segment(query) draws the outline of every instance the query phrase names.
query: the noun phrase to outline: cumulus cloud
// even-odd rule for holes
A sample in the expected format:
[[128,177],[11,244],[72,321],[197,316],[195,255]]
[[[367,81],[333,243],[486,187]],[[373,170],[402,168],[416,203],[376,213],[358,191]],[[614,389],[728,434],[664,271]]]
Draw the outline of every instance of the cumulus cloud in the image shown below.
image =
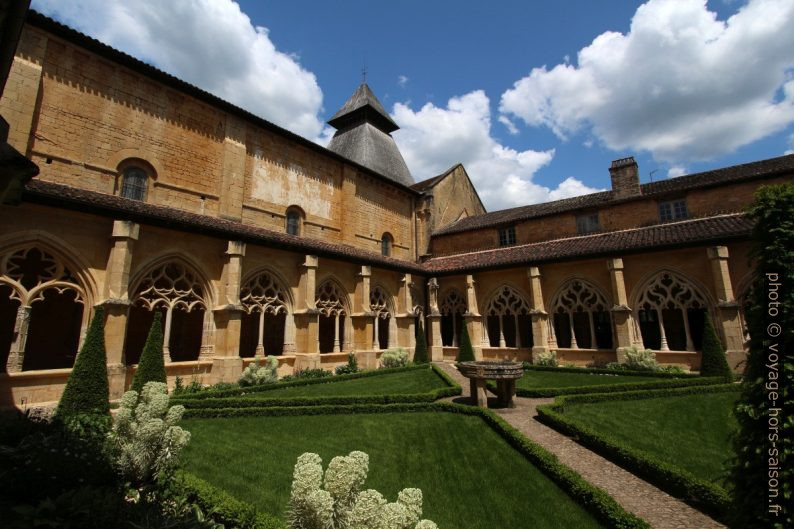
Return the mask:
[[322,109],[322,92],[314,75],[302,67],[297,57],[277,50],[264,27],[256,27],[232,0],[176,0],[164,2],[157,0],[138,0],[134,2],[119,0],[82,0],[67,2],[56,0],[34,0],[32,7],[104,42],[143,60],[260,116],[310,139],[316,139],[323,132],[323,122],[317,117]]
[[398,78],[398,85],[403,88],[406,86],[409,80],[408,76],[403,75],[399,75]]
[[529,126],[546,126],[562,139],[585,129],[613,150],[648,150],[656,159],[675,164],[720,156],[783,129],[794,121],[794,5],[790,0],[751,0],[726,21],[718,20],[716,14],[708,10],[705,0],[650,0],[636,10],[628,33],[604,32],[578,53],[576,64],[566,63],[535,68],[502,95],[499,108],[502,113],[519,118]]
[[503,124],[511,135],[515,135],[519,134],[519,130],[513,122],[505,115],[498,116],[498,121]]
[[685,167],[681,166],[673,166],[668,169],[667,177],[670,178],[675,177],[682,176],[687,174],[687,171]]
[[393,114],[395,120],[401,128],[393,134],[416,180],[426,179],[441,173],[457,162],[464,164],[486,207],[490,210],[499,209],[567,197],[595,191],[574,178],[569,178],[553,190],[531,181],[536,171],[552,161],[555,150],[539,151],[529,150],[519,151],[500,144],[491,134],[491,120],[490,101],[481,89],[449,100],[445,109],[430,102],[414,112],[407,103],[395,103]]

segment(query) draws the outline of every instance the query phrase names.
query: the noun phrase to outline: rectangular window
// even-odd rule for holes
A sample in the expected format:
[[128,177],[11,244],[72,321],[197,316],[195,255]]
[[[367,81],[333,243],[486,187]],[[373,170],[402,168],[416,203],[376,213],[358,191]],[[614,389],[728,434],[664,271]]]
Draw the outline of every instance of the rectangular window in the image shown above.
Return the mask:
[[679,199],[659,203],[659,213],[661,221],[665,221],[680,220],[688,218],[688,213],[685,199]]
[[508,226],[510,227],[500,228],[499,231],[499,246],[508,246],[516,244],[516,237],[515,226]]
[[585,234],[599,231],[600,229],[598,212],[593,214],[580,215],[576,217],[577,230],[579,234]]

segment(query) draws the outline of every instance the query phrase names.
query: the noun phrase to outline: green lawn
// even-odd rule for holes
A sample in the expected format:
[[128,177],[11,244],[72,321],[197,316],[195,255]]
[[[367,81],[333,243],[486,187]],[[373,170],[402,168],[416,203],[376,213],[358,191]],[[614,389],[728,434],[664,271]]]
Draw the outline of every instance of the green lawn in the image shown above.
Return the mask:
[[711,393],[647,399],[575,404],[566,405],[564,414],[587,426],[670,464],[686,470],[697,476],[721,485],[724,464],[732,455],[730,436],[738,426],[731,412],[738,397],[738,390],[722,393]]
[[447,387],[447,384],[429,368],[361,378],[337,382],[326,383],[288,387],[247,394],[247,398],[263,399],[276,398],[334,396],[361,396],[393,394],[407,394],[426,393],[433,390]]
[[589,386],[649,382],[659,382],[667,379],[649,376],[628,376],[588,373],[557,372],[541,370],[525,370],[523,377],[517,380],[516,387],[529,390],[583,386]]
[[321,454],[325,467],[333,456],[346,455],[353,450],[362,450],[370,455],[370,471],[365,487],[379,490],[394,502],[398,491],[406,487],[419,487],[424,493],[424,515],[438,524],[441,529],[486,529],[514,527],[587,529],[601,525],[477,417],[435,412],[406,413],[235,418],[219,419],[184,419],[182,425],[193,435],[184,455],[185,469],[269,513],[283,514],[288,501],[294,462],[301,453],[311,451]]

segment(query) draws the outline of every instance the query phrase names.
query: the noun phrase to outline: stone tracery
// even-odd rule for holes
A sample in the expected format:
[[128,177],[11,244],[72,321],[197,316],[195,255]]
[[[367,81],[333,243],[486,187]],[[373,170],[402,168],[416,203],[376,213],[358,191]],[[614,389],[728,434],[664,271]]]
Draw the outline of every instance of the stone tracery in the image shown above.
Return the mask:
[[553,328],[558,346],[564,348],[594,348],[607,349],[612,347],[612,330],[611,319],[606,298],[598,289],[585,280],[573,279],[565,283],[552,301]]
[[521,340],[521,326],[528,327],[531,335],[531,324],[529,323],[530,307],[524,296],[510,285],[503,285],[492,295],[486,307],[485,314],[490,345],[501,347],[520,347],[528,345],[528,340]]

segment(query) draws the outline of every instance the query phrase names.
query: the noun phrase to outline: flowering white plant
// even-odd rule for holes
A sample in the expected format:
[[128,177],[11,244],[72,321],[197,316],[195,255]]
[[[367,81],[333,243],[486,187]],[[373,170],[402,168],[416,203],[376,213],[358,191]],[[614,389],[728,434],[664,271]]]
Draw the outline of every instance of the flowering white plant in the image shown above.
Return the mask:
[[184,412],[184,407],[180,405],[170,407],[166,384],[161,382],[147,382],[140,393],[133,390],[126,392],[123,396],[110,433],[109,438],[116,455],[115,459],[120,471],[135,486],[145,486],[169,474],[175,467],[181,452],[190,439],[190,433],[177,425]]
[[250,386],[254,385],[275,383],[278,379],[277,371],[278,367],[278,360],[273,356],[269,356],[265,358],[264,365],[261,366],[255,361],[248,365],[243,372],[239,381],[240,386]]
[[289,517],[290,529],[437,529],[436,524],[428,520],[420,520],[422,513],[422,491],[415,488],[404,489],[399,493],[397,502],[390,503],[375,489],[360,491],[368,474],[368,454],[354,450],[347,456],[338,456],[333,459],[324,474],[320,456],[313,453],[303,453],[298,459],[294,469]]

